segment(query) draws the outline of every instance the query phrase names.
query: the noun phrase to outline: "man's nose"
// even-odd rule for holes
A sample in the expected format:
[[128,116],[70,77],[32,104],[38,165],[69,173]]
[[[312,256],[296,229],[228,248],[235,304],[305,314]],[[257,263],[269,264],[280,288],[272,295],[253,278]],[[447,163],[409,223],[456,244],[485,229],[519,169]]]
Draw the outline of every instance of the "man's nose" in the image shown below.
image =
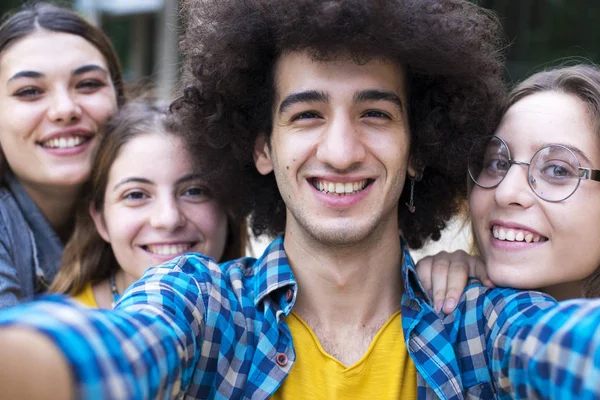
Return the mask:
[[363,137],[357,124],[349,115],[338,115],[333,118],[323,131],[317,152],[317,159],[322,162],[325,163],[338,170],[345,170],[358,163],[364,161],[366,154],[366,150],[362,141]]

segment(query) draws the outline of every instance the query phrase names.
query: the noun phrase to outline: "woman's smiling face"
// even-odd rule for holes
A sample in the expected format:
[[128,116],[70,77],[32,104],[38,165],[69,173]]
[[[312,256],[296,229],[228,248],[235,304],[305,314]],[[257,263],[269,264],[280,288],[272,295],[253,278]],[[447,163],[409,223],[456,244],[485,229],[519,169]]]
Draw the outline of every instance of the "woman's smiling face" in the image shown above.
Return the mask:
[[3,51],[0,56],[0,144],[10,168],[25,187],[44,185],[63,187],[80,185],[89,176],[92,154],[107,118],[116,111],[117,103],[115,88],[111,78],[106,60],[98,49],[82,37],[71,34],[40,30],[18,40]]
[[122,269],[136,281],[148,267],[159,265],[178,255],[189,252],[198,252],[220,260],[224,250],[227,236],[227,218],[225,213],[204,185],[201,174],[195,169],[191,158],[179,137],[166,133],[149,133],[136,136],[122,147],[110,169],[102,212],[91,210],[98,231],[104,240],[110,243],[116,258]]
[[[547,289],[557,285],[579,281],[591,275],[600,265],[600,247],[597,242],[600,235],[600,182],[582,180],[574,194],[564,201],[553,203],[540,199],[528,185],[527,166],[513,164],[504,179],[496,188],[485,189],[475,185],[469,197],[470,212],[479,248],[486,261],[490,277],[497,285],[510,287]],[[529,162],[536,151],[550,144],[561,144],[573,150],[582,167],[600,169],[600,139],[595,126],[590,120],[591,113],[584,102],[570,94],[548,91],[529,95],[518,101],[508,109],[496,133],[509,147],[512,159]]]

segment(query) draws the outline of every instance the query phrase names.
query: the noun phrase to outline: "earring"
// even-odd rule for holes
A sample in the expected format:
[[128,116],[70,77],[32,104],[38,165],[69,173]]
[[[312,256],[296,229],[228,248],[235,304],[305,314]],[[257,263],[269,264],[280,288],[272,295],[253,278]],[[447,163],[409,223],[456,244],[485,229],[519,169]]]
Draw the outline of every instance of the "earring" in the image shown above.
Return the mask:
[[405,203],[410,213],[414,214],[416,210],[416,208],[414,204],[414,192],[415,182],[415,178],[411,178],[410,199],[408,203]]

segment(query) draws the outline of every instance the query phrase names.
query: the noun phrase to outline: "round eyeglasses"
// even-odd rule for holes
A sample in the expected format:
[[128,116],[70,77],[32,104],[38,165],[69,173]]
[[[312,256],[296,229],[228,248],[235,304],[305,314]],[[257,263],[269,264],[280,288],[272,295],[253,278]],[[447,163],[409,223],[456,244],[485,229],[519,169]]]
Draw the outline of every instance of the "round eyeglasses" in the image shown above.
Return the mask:
[[500,138],[496,136],[490,136],[478,141],[471,150],[468,162],[468,169],[470,177],[475,184],[483,188],[495,188],[501,183],[513,164],[528,166],[528,184],[536,195],[547,202],[559,202],[565,200],[574,194],[582,179],[600,181],[600,170],[582,167],[576,155],[568,148],[562,145],[550,145],[542,148],[535,153],[529,162],[518,161],[512,159],[507,144]]

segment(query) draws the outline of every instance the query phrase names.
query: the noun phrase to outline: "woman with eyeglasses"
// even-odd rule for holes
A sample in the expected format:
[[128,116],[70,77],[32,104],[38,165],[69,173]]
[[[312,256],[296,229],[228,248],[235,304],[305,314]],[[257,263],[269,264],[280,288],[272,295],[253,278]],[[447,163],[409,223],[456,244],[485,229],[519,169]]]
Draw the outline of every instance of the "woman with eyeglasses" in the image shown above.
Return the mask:
[[[477,251],[482,256],[490,279],[495,285],[526,289],[539,289],[560,300],[582,297],[600,297],[600,151],[600,69],[591,65],[577,65],[537,73],[520,84],[511,92],[506,112],[494,135],[475,144],[469,158],[470,191],[469,210]],[[425,289],[432,292],[435,304],[441,304],[445,300],[443,310],[448,313],[454,307],[450,299],[457,300],[466,281],[467,268],[470,275],[486,278],[484,268],[473,259],[468,259],[464,252],[450,254],[444,253],[423,259],[418,267]],[[453,263],[455,267],[440,269]]]

